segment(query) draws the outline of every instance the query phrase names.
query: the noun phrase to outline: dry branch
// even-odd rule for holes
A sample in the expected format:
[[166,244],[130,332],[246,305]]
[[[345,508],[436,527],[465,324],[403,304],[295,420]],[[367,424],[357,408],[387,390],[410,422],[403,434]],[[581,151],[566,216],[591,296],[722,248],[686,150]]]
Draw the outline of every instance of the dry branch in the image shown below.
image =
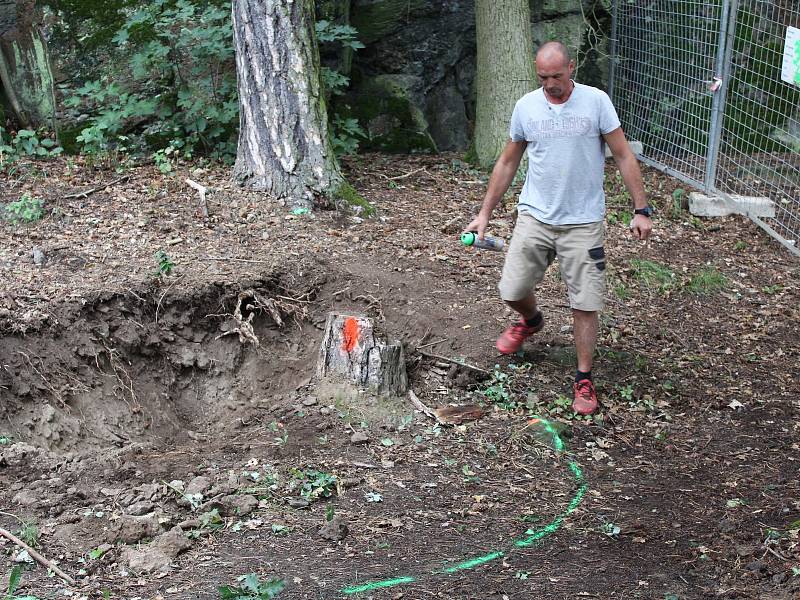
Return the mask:
[[27,552],[30,556],[40,564],[53,572],[69,584],[74,586],[76,581],[62,571],[53,563],[41,555],[21,540],[3,528],[0,528],[0,536],[4,537]]
[[188,185],[197,191],[199,196],[199,205],[198,212],[202,213],[202,217],[203,216],[207,218],[209,216],[207,200],[206,199],[206,195],[208,188],[197,182],[196,182],[189,178],[188,177],[185,181]]

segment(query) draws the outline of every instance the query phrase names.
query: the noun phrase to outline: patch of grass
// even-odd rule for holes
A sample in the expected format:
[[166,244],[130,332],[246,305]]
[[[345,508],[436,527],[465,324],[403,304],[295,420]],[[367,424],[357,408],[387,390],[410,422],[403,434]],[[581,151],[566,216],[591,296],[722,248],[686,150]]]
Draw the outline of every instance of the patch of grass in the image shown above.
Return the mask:
[[24,542],[31,547],[34,548],[38,547],[39,543],[40,530],[34,521],[27,520],[22,522],[22,526],[17,536]]
[[631,259],[630,263],[634,277],[649,289],[657,291],[662,293],[672,288],[675,283],[675,273],[668,266],[652,261],[640,259]]
[[773,285],[762,286],[762,292],[768,295],[773,295],[778,293],[785,288],[779,284]]
[[620,283],[613,286],[613,292],[620,300],[624,301],[630,298],[631,294],[630,290],[626,287],[624,283]]
[[748,244],[744,241],[740,240],[735,243],[734,248],[735,251],[742,251],[746,249]]
[[218,588],[221,600],[268,600],[276,597],[285,589],[285,581],[281,579],[273,577],[265,581],[261,581],[256,573],[251,573],[237,578],[238,586],[222,586]]
[[708,266],[693,274],[686,286],[689,292],[699,295],[708,295],[719,292],[726,288],[728,282],[726,277],[714,267]]

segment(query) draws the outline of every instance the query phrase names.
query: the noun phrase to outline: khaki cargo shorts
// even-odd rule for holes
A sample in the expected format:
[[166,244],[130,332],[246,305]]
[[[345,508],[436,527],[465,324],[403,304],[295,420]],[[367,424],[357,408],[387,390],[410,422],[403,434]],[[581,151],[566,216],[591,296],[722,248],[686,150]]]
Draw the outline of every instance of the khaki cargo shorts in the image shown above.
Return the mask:
[[518,216],[506,259],[501,280],[498,287],[502,299],[508,301],[520,300],[529,295],[542,280],[547,269],[554,259],[558,258],[561,275],[567,286],[571,308],[584,311],[602,311],[606,292],[604,239],[605,235],[605,226],[603,222],[578,225],[555,226],[542,223],[527,213],[521,212]]

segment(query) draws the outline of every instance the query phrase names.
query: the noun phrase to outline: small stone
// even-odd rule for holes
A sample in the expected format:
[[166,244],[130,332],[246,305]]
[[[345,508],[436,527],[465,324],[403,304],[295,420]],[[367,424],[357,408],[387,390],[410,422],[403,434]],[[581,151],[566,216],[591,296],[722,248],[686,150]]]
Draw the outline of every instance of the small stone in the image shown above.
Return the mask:
[[339,541],[343,539],[348,535],[349,531],[347,523],[340,516],[335,516],[332,520],[325,523],[319,531],[320,537],[332,541]]
[[225,497],[222,501],[226,514],[237,516],[244,516],[249,514],[258,508],[259,503],[258,499],[251,495],[235,495]]
[[302,498],[298,498],[294,497],[289,499],[288,503],[290,507],[297,509],[307,508],[310,503],[306,500]]
[[362,480],[361,478],[357,478],[344,478],[340,480],[341,487],[344,489],[347,489],[355,487],[361,484]]
[[42,266],[45,260],[45,256],[42,250],[38,246],[34,246],[32,250],[32,256],[34,264],[38,266]]
[[331,413],[331,409],[327,407],[321,407],[319,410],[319,414],[322,415],[328,415]]
[[309,396],[302,401],[302,404],[307,407],[313,406],[317,404],[318,403],[317,398]]
[[736,552],[738,556],[743,557],[751,556],[754,552],[754,548],[752,546],[742,545],[736,545]]
[[351,437],[351,443],[355,445],[359,445],[366,444],[370,441],[369,437],[366,433],[358,431],[354,433]]
[[764,565],[762,561],[758,560],[754,560],[747,564],[746,569],[750,571],[756,572],[760,572],[764,570]]
[[142,516],[148,514],[154,510],[154,506],[151,502],[147,501],[140,501],[134,503],[130,505],[126,511],[128,515],[137,516]]

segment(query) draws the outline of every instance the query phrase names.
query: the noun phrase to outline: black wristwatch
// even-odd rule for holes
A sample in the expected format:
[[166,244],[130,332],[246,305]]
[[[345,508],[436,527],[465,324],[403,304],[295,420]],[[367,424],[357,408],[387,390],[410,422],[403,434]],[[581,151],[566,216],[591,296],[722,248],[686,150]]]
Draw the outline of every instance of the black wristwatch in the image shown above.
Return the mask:
[[637,215],[643,215],[649,218],[654,214],[654,210],[649,206],[646,206],[642,208],[637,208],[634,210],[634,214]]

